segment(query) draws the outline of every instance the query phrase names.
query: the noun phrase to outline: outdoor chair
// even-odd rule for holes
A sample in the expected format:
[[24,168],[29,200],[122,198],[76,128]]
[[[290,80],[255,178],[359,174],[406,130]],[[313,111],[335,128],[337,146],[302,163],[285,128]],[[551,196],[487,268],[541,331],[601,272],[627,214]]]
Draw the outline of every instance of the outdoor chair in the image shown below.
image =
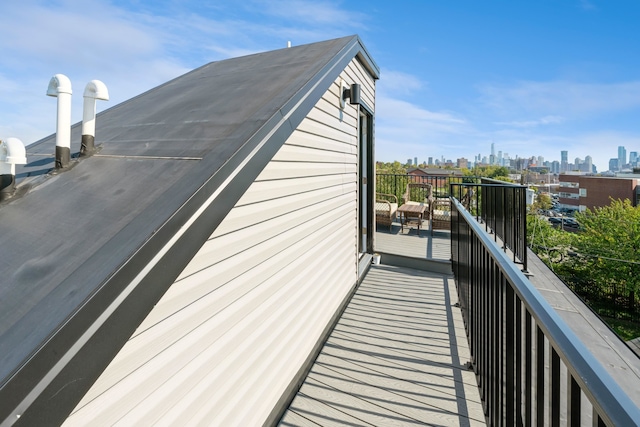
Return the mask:
[[426,207],[425,213],[428,215],[422,219],[429,219],[428,216],[430,212],[430,206],[433,201],[433,188],[431,184],[423,183],[408,183],[406,190],[403,196],[403,204],[425,205]]
[[392,223],[397,218],[398,202],[397,197],[391,194],[377,193],[376,196],[375,208],[376,212],[376,223],[379,224],[388,226],[390,232]]
[[450,199],[446,198],[436,199],[431,205],[431,229],[432,235],[434,230],[442,229],[443,230],[450,230],[451,226],[451,204]]

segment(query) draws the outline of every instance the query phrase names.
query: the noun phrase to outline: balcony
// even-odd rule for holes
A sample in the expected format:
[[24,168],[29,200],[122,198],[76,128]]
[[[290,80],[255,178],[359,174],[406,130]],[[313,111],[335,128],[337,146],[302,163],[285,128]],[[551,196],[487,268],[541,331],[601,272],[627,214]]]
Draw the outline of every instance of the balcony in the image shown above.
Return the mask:
[[382,254],[382,265],[373,265],[336,324],[299,391],[280,421],[280,425],[528,425],[637,425],[640,421],[640,360],[526,248],[525,187],[478,180],[467,182],[458,181],[439,186],[438,197],[452,200],[451,230],[403,229],[398,221],[376,232],[376,250]]

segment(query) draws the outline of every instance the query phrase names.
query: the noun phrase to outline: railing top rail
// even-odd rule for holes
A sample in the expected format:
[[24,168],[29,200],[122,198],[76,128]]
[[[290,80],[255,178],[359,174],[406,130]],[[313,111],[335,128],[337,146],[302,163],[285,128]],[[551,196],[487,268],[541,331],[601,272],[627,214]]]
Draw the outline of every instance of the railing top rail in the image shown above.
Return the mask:
[[523,188],[527,188],[527,186],[518,184],[509,183],[498,181],[495,183],[467,183],[463,182],[459,183],[453,183],[450,185],[457,186],[465,186],[486,187],[498,187]]
[[480,177],[484,181],[494,182],[492,183],[509,186],[512,186],[527,187],[520,184],[513,183],[504,181],[498,180],[491,178]]
[[456,199],[452,198],[452,204],[470,228],[477,236],[490,255],[500,266],[515,292],[532,316],[558,354],[565,362],[566,366],[603,419],[610,425],[636,425],[640,417],[640,410],[624,391],[620,387],[563,320],[525,276],[506,256],[499,247],[485,232],[472,216]]

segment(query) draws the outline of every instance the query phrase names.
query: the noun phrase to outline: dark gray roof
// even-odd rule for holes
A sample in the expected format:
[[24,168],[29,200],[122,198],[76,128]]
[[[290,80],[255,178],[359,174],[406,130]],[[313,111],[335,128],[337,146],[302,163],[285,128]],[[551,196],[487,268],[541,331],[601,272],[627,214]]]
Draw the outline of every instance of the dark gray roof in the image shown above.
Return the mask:
[[[82,395],[198,249],[347,64],[357,56],[377,79],[378,70],[357,35],[333,40],[210,63],[99,114],[96,121],[96,145],[101,147],[97,155],[74,160],[72,169],[52,174],[55,134],[27,147],[29,164],[17,170],[18,191],[13,199],[0,204],[0,278],[0,424],[26,409],[46,414],[52,404],[67,408]],[[79,123],[72,128],[72,153],[79,151],[81,137]]]

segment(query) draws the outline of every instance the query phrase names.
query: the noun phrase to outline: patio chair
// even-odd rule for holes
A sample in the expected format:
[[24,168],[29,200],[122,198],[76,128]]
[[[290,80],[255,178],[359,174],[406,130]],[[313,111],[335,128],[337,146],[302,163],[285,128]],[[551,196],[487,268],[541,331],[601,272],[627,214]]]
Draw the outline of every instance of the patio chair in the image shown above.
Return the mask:
[[436,199],[431,205],[431,232],[433,235],[433,230],[441,229],[444,230],[451,230],[451,201],[447,198],[443,198],[441,199]]
[[392,223],[397,217],[398,201],[396,196],[391,194],[377,193],[376,196],[375,211],[376,209],[376,223],[379,224],[388,226],[390,232]]
[[427,207],[426,212],[428,216],[422,219],[427,219],[430,212],[430,206],[433,201],[433,188],[431,184],[423,183],[408,183],[406,190],[403,196],[403,204],[409,204],[424,205]]

